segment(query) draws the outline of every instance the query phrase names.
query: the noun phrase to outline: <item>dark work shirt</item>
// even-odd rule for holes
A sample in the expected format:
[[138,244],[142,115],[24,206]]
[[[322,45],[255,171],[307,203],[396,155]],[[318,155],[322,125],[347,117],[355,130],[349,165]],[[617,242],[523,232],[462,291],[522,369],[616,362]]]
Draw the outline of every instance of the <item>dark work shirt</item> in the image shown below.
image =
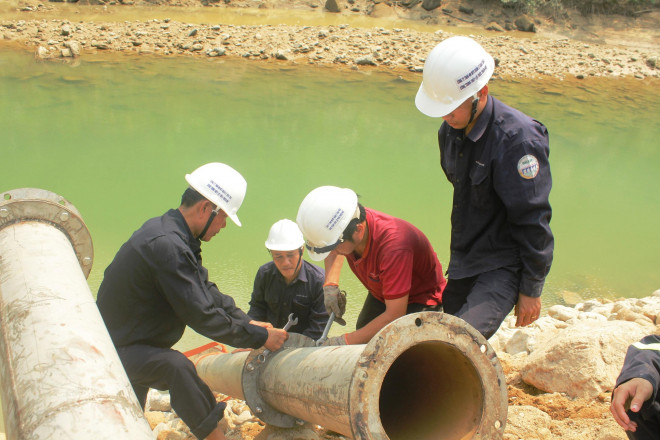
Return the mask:
[[642,416],[646,419],[655,420],[660,424],[660,395],[659,391],[660,385],[660,335],[650,335],[643,338],[641,341],[631,345],[628,349],[621,372],[616,382],[616,387],[629,380],[635,378],[642,378],[647,380],[652,384],[653,390],[652,396],[643,405],[641,411]]
[[549,152],[547,128],[539,122],[489,96],[486,106],[468,135],[443,123],[438,133],[442,169],[454,188],[452,215],[451,252],[448,270],[449,278],[461,279],[506,266],[521,266],[521,279],[519,291],[527,296],[536,297],[540,295],[552,262],[554,241],[549,224],[551,217],[549,198],[552,182],[548,158]]
[[293,313],[299,322],[288,331],[302,334],[315,340],[320,337],[329,318],[324,305],[323,285],[325,273],[322,268],[303,260],[301,269],[296,279],[288,285],[280,272],[272,261],[263,265],[258,269],[255,279],[248,314],[254,320],[269,322],[276,328],[281,328],[287,323],[289,314]]
[[200,241],[193,236],[181,213],[173,208],[162,216],[148,220],[119,250],[111,264],[107,268],[97,296],[97,305],[115,346],[119,347],[136,344],[142,344],[166,348],[171,347],[181,338],[187,325],[198,333],[216,341],[243,348],[257,348],[263,345],[267,339],[267,332],[264,328],[249,324],[250,318],[236,306],[232,298],[219,292],[215,284],[209,281],[207,269],[202,266]]

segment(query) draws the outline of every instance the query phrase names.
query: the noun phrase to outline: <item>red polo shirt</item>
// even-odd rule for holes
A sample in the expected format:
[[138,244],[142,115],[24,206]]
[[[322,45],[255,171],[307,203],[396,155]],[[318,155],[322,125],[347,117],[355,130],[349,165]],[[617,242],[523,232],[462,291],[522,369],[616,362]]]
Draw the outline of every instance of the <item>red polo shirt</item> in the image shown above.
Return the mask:
[[432,306],[442,303],[442,292],[446,284],[441,264],[427,237],[418,229],[408,222],[365,207],[369,235],[367,244],[363,254],[359,259],[353,254],[346,256],[349,265],[356,276],[374,297],[382,302],[399,298],[409,294],[408,303],[418,303]]

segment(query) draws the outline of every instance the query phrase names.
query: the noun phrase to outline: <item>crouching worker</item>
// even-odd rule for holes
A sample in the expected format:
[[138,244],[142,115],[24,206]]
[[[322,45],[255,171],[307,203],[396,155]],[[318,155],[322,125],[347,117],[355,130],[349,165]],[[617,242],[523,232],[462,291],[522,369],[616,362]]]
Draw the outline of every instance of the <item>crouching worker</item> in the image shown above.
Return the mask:
[[185,176],[190,187],[184,192],[180,206],[146,222],[120,249],[106,270],[97,297],[97,305],[131,383],[140,403],[144,408],[148,389],[169,390],[173,408],[198,439],[226,439],[218,424],[223,415],[226,403],[217,403],[212,392],[197,374],[195,367],[183,354],[170,348],[182,337],[186,326],[209,338],[235,347],[279,349],[287,338],[286,332],[252,320],[236,306],[232,298],[221,293],[208,278],[208,270],[202,265],[201,241],[208,241],[226,226],[227,216],[240,227],[237,212],[245,196],[246,182],[238,172],[224,164],[210,162]]
[[628,349],[622,370],[616,382],[616,386],[613,392],[610,410],[618,424],[624,428],[630,440],[660,440],[660,335],[650,335],[631,345]]
[[346,297],[339,287],[339,278],[344,259],[348,261],[349,267],[369,292],[356,322],[356,331],[329,338],[323,345],[363,344],[368,342],[375,334],[392,321],[406,314],[424,311],[442,311],[442,294],[446,281],[442,273],[442,267],[427,237],[417,228],[408,222],[360,205],[356,194],[352,189],[324,186],[311,191],[300,205],[297,217],[297,222],[305,238],[310,257],[316,261],[324,260],[326,275],[324,289],[324,302],[328,313],[334,312],[336,321],[344,325],[343,315],[345,311]]
[[295,222],[284,219],[277,222],[271,227],[265,245],[273,259],[259,268],[255,277],[248,315],[255,320],[268,322],[275,327],[282,328],[286,324],[291,313],[298,319],[297,324],[290,328],[289,332],[300,333],[315,340],[320,337],[328,319],[328,315],[325,310],[323,293],[324,269],[303,260],[303,252],[304,238]]

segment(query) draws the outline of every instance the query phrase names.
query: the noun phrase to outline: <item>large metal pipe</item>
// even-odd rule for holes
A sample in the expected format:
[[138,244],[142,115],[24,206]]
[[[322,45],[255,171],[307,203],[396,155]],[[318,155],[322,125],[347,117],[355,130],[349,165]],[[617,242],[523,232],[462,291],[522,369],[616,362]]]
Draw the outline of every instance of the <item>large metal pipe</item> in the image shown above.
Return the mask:
[[303,420],[356,439],[425,440],[502,439],[508,407],[506,384],[501,366],[492,348],[480,333],[460,319],[438,312],[424,312],[404,316],[385,327],[366,345],[316,347],[309,338],[292,334],[283,349],[269,355],[264,363],[259,363],[258,356],[262,350],[232,354],[216,354],[197,359],[197,371],[214,391],[244,399],[252,411],[266,423],[281,427],[291,427]]
[[85,224],[74,206],[60,196],[45,190],[26,188],[2,193],[0,202],[0,363],[3,413],[7,438],[11,440],[98,439],[153,439],[154,435],[143,413],[105,327],[86,280],[91,269],[93,257],[92,241]]

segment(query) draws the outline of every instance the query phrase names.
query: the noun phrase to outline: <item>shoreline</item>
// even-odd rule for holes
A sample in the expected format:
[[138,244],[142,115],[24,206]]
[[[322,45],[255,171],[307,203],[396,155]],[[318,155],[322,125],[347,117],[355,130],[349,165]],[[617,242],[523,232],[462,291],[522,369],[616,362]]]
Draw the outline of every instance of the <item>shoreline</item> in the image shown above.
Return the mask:
[[[374,19],[375,27],[356,27],[350,24],[302,25],[191,23],[167,18],[126,21],[113,9],[87,9],[90,13],[99,10],[109,11],[104,15],[89,15],[95,20],[74,20],[67,16],[72,11],[64,9],[55,11],[61,18],[52,18],[54,11],[38,7],[20,12],[22,19],[0,19],[0,46],[14,44],[33,51],[39,59],[71,61],[101,53],[120,53],[147,56],[214,58],[229,58],[271,62],[284,66],[307,65],[364,71],[385,71],[403,75],[421,74],[426,56],[435,45],[450,36],[468,34],[480,43],[496,60],[495,79],[542,79],[632,78],[643,80],[660,80],[660,62],[656,53],[658,48],[631,47],[620,45],[589,43],[554,34],[494,33],[471,28],[444,27],[433,32],[397,27],[398,21],[391,28]],[[140,10],[138,6],[130,6],[142,16],[157,11],[158,7]],[[336,20],[344,17],[331,16]]]

